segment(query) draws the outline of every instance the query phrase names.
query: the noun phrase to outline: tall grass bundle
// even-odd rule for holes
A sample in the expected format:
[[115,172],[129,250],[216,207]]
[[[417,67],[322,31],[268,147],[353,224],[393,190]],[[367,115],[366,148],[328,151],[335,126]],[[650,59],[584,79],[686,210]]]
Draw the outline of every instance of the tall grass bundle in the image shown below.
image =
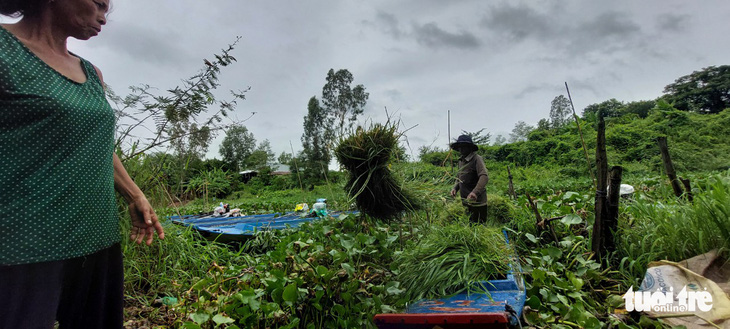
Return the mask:
[[354,199],[360,211],[372,217],[383,219],[391,219],[396,217],[405,210],[412,210],[417,208],[412,196],[405,191],[393,175],[389,167],[391,156],[398,146],[399,135],[395,124],[374,124],[368,131],[359,127],[354,134],[340,141],[334,152],[339,162],[349,173],[349,177],[345,187],[349,196]]
[[394,259],[397,267],[397,277],[405,291],[407,297],[411,302],[424,298],[444,297],[462,292],[474,286],[477,282],[504,277],[509,269],[510,256],[512,252],[505,243],[504,237],[500,229],[479,225],[471,225],[463,223],[455,223],[440,227],[435,227],[424,237],[410,248],[405,250]]

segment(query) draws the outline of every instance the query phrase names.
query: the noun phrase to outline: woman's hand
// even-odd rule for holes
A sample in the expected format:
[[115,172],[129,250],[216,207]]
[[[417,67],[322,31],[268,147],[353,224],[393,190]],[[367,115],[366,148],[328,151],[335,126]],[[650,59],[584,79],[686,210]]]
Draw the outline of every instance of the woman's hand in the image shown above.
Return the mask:
[[154,210],[147,199],[143,197],[138,197],[129,202],[128,207],[132,226],[130,232],[130,239],[140,245],[143,241],[150,246],[156,233],[159,239],[164,239],[164,231]]

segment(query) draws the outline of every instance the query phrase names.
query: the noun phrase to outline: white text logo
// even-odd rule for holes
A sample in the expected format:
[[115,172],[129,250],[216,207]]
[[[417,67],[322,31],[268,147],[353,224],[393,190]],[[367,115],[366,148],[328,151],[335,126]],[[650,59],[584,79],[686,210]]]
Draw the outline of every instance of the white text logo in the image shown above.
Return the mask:
[[654,292],[648,291],[634,291],[632,285],[623,297],[627,312],[636,311],[640,312],[644,311],[665,312],[692,312],[699,310],[706,313],[712,309],[712,295],[706,291],[688,291],[686,286],[675,296],[671,287],[668,291],[663,292],[659,290]]

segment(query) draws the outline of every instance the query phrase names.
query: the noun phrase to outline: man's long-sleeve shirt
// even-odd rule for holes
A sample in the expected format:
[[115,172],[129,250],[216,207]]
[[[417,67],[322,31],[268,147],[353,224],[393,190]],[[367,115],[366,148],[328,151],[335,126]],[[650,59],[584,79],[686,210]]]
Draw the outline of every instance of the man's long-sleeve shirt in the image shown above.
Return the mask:
[[482,206],[487,204],[487,196],[485,187],[488,182],[488,173],[483,160],[475,151],[469,154],[470,155],[459,157],[459,170],[456,184],[453,189],[458,191],[465,203],[468,195],[473,192],[477,197],[476,201],[469,201],[467,205],[474,206]]

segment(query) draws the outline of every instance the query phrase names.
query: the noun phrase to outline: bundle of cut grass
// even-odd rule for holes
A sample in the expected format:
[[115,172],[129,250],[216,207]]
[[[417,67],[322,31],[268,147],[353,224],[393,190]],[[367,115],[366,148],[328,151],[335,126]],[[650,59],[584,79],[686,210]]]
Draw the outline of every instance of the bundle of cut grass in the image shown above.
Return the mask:
[[[435,227],[411,248],[405,250],[395,258],[398,279],[406,292],[406,296],[411,302],[424,298],[444,297],[463,292],[475,286],[477,282],[500,278],[504,278],[509,268],[509,259],[512,252],[505,243],[504,238],[500,229],[479,225],[471,225],[463,223],[455,223],[440,227]],[[486,287],[478,291],[483,292]]]
[[369,130],[358,128],[354,134],[340,141],[334,152],[339,162],[349,173],[349,178],[345,187],[349,196],[354,199],[360,211],[372,217],[383,219],[393,219],[406,210],[416,209],[416,203],[410,195],[406,193],[392,174],[388,166],[392,153],[398,146],[398,138],[400,137],[394,124],[373,124]]

